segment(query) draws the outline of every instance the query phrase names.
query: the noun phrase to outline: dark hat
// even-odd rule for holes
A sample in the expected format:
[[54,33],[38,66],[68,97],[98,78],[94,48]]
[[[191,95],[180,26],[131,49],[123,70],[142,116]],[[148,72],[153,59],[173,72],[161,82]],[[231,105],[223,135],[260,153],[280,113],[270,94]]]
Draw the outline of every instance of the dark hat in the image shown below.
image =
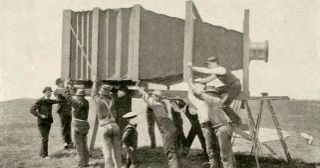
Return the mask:
[[127,86],[125,85],[120,85],[119,90],[118,88],[119,91],[128,92],[129,90]]
[[130,119],[137,117],[139,113],[135,112],[129,112],[127,113],[121,117],[125,118]]
[[78,96],[85,96],[86,94],[84,89],[78,89],[75,95]]
[[217,62],[220,60],[216,57],[209,57],[208,59],[207,57],[207,62],[205,63],[210,63]]
[[111,88],[113,88],[109,85],[103,85],[100,89],[99,94],[102,95],[110,95]]
[[62,78],[58,78],[57,80],[56,78],[55,84],[57,85],[64,82]]
[[43,93],[47,92],[48,91],[53,92],[51,87],[46,87],[43,89]]

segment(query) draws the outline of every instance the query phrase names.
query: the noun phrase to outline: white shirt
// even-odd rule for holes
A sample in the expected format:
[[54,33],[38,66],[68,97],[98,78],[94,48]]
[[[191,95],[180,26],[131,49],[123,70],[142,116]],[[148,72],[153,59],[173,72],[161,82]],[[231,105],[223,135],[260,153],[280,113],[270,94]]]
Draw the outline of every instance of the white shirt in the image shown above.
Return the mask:
[[188,97],[191,102],[197,109],[198,119],[200,123],[204,123],[210,121],[213,125],[222,124],[227,124],[227,119],[224,113],[220,107],[221,107],[221,102],[219,101],[212,102],[212,101],[209,103],[205,101],[201,100],[194,96],[193,92],[189,88],[188,93]]

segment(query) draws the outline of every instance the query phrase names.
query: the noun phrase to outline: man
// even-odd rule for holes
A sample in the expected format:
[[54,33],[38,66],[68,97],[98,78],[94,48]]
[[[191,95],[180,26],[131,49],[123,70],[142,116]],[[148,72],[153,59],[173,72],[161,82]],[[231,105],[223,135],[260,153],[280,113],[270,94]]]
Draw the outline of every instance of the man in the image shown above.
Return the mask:
[[117,114],[116,123],[118,123],[122,134],[124,129],[128,123],[127,120],[123,119],[122,116],[131,111],[132,101],[132,99],[130,91],[126,85],[122,84],[119,86],[113,87],[111,91],[112,91],[114,97],[115,109]]
[[218,58],[214,57],[209,57],[206,62],[208,68],[200,67],[194,67],[190,61],[188,65],[192,71],[200,72],[201,73],[208,74],[211,76],[197,80],[197,82],[199,82],[203,84],[206,84],[216,79],[218,79],[225,85],[220,87],[216,88],[217,92],[222,100],[223,104],[222,108],[227,115],[233,123],[235,126],[239,126],[241,123],[241,119],[233,110],[230,106],[234,99],[240,94],[241,90],[241,85],[240,80],[227,69],[226,68],[219,65],[219,61]]
[[72,113],[71,115],[72,108],[69,102],[67,101],[63,95],[66,90],[64,83],[64,81],[60,78],[58,78],[55,82],[58,88],[54,91],[54,94],[59,101],[60,99],[60,102],[57,107],[57,113],[59,114],[61,126],[62,136],[64,143],[64,149],[68,149],[72,147],[73,145],[73,144],[71,136],[71,129]]
[[83,167],[87,167],[89,162],[89,153],[87,143],[87,135],[90,127],[88,121],[87,122],[89,110],[89,103],[85,98],[85,90],[81,89],[80,89],[75,94],[76,98],[73,98],[70,93],[70,91],[65,91],[65,96],[66,100],[70,103],[73,108],[73,121],[74,135],[74,139],[76,144],[76,148],[78,153],[78,166],[79,168]]
[[176,129],[173,123],[168,116],[168,112],[166,106],[166,105],[162,100],[162,93],[160,90],[156,90],[151,93],[151,95],[148,94],[143,87],[139,87],[139,91],[142,96],[143,99],[147,104],[152,109],[155,116],[156,122],[160,131],[162,137],[164,152],[167,158],[169,168],[179,168],[181,167],[180,163],[180,159],[178,155],[177,149],[175,144],[176,140]]
[[92,99],[96,106],[96,112],[98,116],[99,121],[99,125],[101,132],[101,136],[103,143],[103,152],[105,160],[105,168],[121,168],[121,135],[119,125],[115,122],[117,116],[114,105],[114,100],[111,91],[111,86],[105,85],[101,87],[98,94],[98,82],[94,82],[92,89]]
[[40,157],[44,159],[51,159],[48,155],[48,147],[49,135],[51,127],[52,122],[53,124],[52,109],[52,105],[55,104],[59,103],[59,100],[54,100],[50,99],[52,92],[52,88],[50,87],[44,87],[43,92],[44,96],[37,100],[32,106],[30,110],[31,114],[32,114],[38,118],[37,122],[40,133],[42,138],[42,142],[40,150]]
[[[146,115],[147,125],[148,133],[150,140],[150,147],[152,148],[156,148],[156,144],[155,127],[155,116],[153,110],[148,105],[146,108]],[[148,83],[146,82],[141,82],[139,85],[145,89],[148,89]]]
[[206,92],[203,91],[204,86],[200,84],[193,84],[191,77],[188,82],[190,89],[188,93],[188,97],[195,106],[197,108],[197,112],[199,116],[199,120],[201,124],[201,129],[205,139],[209,161],[210,167],[211,168],[221,167],[221,163],[224,168],[233,168],[235,163],[232,150],[231,138],[232,138],[233,131],[229,124],[224,116],[224,112],[221,110],[219,106],[222,106],[222,102],[214,90],[211,90],[212,93],[210,95]]
[[[176,144],[179,150],[179,154],[183,154],[181,155],[186,156],[188,152],[187,144],[183,129],[183,121],[179,112],[174,109],[176,108],[171,107],[171,114],[172,120],[176,128],[177,140]],[[169,101],[171,104],[172,107],[172,101]]]
[[[191,128],[185,141],[185,142],[184,146],[189,150],[196,135],[198,135],[199,140],[203,151],[202,155],[206,157],[207,155],[206,150],[205,139],[202,133],[200,124],[199,122],[197,113],[195,111],[197,110],[190,104],[186,104],[182,99],[178,98],[173,98],[175,99],[171,99],[170,104],[171,102],[172,107],[175,112],[183,113],[187,117],[191,124]],[[185,155],[187,155],[188,151],[186,151]]]

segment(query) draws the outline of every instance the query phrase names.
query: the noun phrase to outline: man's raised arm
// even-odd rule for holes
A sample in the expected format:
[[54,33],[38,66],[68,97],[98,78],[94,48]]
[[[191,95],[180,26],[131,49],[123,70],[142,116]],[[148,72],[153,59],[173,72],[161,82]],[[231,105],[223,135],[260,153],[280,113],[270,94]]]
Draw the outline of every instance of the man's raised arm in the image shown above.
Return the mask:
[[99,94],[98,93],[98,88],[99,86],[98,81],[94,81],[93,84],[91,92],[91,96],[94,101],[98,98]]

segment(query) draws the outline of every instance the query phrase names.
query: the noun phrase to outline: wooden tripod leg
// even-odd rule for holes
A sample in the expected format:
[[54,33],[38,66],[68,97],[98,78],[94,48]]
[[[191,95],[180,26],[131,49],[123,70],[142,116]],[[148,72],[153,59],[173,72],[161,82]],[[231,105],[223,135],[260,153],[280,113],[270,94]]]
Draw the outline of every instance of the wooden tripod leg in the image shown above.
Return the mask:
[[93,151],[96,139],[98,130],[98,126],[99,122],[98,119],[98,115],[96,115],[94,126],[93,133],[91,139],[89,151],[91,151],[88,153],[92,153],[92,151]]
[[258,142],[258,138],[257,140],[255,125],[253,117],[247,100],[244,100],[244,104],[247,111],[250,124],[250,127],[249,127],[252,133],[251,136],[252,134],[254,138],[253,141],[253,150],[255,154],[255,156],[256,164],[257,168],[260,168],[258,154],[257,150],[258,144],[257,146]]
[[291,161],[291,157],[289,152],[283,135],[278,121],[272,105],[270,100],[267,100],[267,104],[272,117],[274,123],[277,130],[277,132],[285,154],[288,162],[289,164]]
[[[259,110],[256,123],[255,127],[256,131],[256,139],[258,139],[260,127],[262,115],[263,107],[263,102],[265,101],[261,100],[260,101],[259,106]],[[262,154],[262,150],[260,142],[258,145],[258,150],[260,153],[261,154]]]

